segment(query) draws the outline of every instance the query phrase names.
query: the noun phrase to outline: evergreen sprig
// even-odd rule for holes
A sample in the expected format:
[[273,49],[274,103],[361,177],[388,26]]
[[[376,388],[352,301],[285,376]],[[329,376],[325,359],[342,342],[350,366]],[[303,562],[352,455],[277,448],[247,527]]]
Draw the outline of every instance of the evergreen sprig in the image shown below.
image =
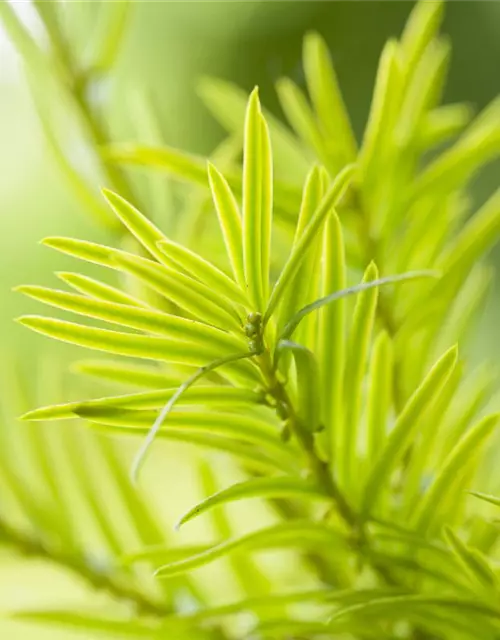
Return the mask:
[[[469,181],[482,166],[500,153],[500,104],[497,100],[474,119],[464,105],[440,105],[450,46],[438,34],[444,3],[418,3],[400,40],[390,40],[382,52],[371,109],[361,144],[356,141],[325,43],[316,33],[305,36],[303,61],[308,95],[288,79],[279,80],[277,89],[290,129],[262,109],[257,88],[248,98],[227,83],[205,79],[199,88],[204,101],[234,140],[243,140],[243,155],[219,151],[210,163],[167,147],[131,144],[110,146],[95,139],[97,154],[113,176],[118,164],[148,166],[193,186],[197,201],[191,223],[210,207],[216,222],[201,242],[187,245],[140,212],[133,195],[115,183],[102,192],[111,212],[141,248],[135,252],[70,238],[50,237],[43,242],[57,251],[117,272],[121,280],[116,287],[80,274],[60,274],[72,291],[25,285],[18,290],[45,304],[84,317],[85,324],[44,316],[25,316],[19,320],[35,331],[61,341],[118,356],[150,361],[148,366],[105,360],[80,363],[82,372],[146,389],[141,391],[36,408],[22,416],[28,421],[82,419],[94,432],[142,438],[132,474],[136,477],[154,440],[174,440],[224,452],[237,466],[240,479],[222,489],[210,464],[199,466],[205,498],[182,515],[177,526],[210,514],[220,539],[173,547],[115,461],[108,471],[122,489],[121,498],[146,548],[131,555],[85,477],[81,488],[109,540],[112,555],[128,567],[147,560],[155,565],[166,609],[146,610],[132,593],[137,612],[132,622],[75,611],[41,611],[18,614],[36,622],[91,629],[97,637],[128,632],[138,637],[240,638],[239,614],[252,614],[244,630],[259,638],[412,638],[499,638],[498,574],[492,553],[499,534],[480,507],[498,499],[472,490],[496,491],[496,477],[488,475],[482,452],[497,427],[498,415],[482,412],[493,381],[484,370],[470,371],[457,350],[483,301],[490,275],[482,260],[500,233],[500,191],[472,214],[468,210]],[[227,558],[246,596],[220,606],[198,590],[190,572]],[[303,587],[295,589],[253,559],[254,552],[292,548]],[[274,517],[237,534],[225,512],[233,502],[252,499],[265,500]],[[32,522],[52,517],[27,503],[20,500]],[[196,606],[190,611],[177,605],[179,593],[188,591]],[[72,537],[58,541],[71,549]],[[16,537],[6,524],[9,542]]]

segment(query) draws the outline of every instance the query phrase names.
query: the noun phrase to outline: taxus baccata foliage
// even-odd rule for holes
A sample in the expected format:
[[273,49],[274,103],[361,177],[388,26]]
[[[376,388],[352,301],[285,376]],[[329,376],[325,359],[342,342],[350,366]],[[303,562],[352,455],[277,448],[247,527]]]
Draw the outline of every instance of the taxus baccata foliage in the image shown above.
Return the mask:
[[[41,334],[115,357],[79,363],[81,372],[142,387],[142,391],[40,407],[23,415],[26,421],[53,421],[66,435],[76,427],[61,422],[77,418],[90,429],[98,462],[121,491],[119,496],[144,548],[130,551],[101,500],[91,469],[74,468],[115,560],[100,584],[69,528],[49,536],[54,513],[71,514],[57,499],[63,479],[56,464],[43,466],[55,502],[49,510],[34,509],[22,481],[14,485],[27,518],[39,528],[48,520],[47,540],[37,548],[132,606],[133,618],[86,611],[37,610],[16,614],[35,623],[87,629],[98,637],[254,638],[487,638],[500,638],[499,585],[495,554],[499,531],[489,520],[497,479],[484,454],[499,417],[482,409],[491,394],[492,377],[485,368],[471,370],[458,349],[482,304],[492,274],[482,260],[500,232],[500,191],[494,194],[476,211],[470,211],[469,183],[477,171],[500,152],[500,103],[496,101],[475,117],[466,105],[439,105],[451,50],[438,33],[444,5],[424,1],[415,8],[401,38],[389,41],[382,51],[368,120],[360,144],[355,138],[325,43],[317,34],[305,35],[303,60],[307,92],[285,77],[276,84],[287,125],[264,111],[256,88],[249,96],[222,81],[204,79],[199,94],[230,136],[209,162],[161,145],[114,144],[94,137],[92,147],[108,178],[104,199],[123,229],[118,247],[65,237],[46,238],[43,244],[78,260],[97,264],[119,275],[114,286],[79,272],[59,274],[67,288],[18,287],[24,294],[74,317],[26,316],[19,321]],[[198,452],[221,451],[238,467],[238,482],[221,487],[210,461],[198,466],[206,498],[180,515],[179,528],[196,518],[212,518],[219,538],[182,545],[182,528],[175,544],[133,486],[155,441],[188,441]],[[145,167],[185,184],[180,236],[155,223],[121,167]],[[226,560],[240,585],[243,596],[220,604],[210,598],[210,585],[195,579],[197,569]],[[246,524],[244,533],[232,534],[231,503],[265,501],[273,518]],[[135,437],[138,451],[129,480],[109,438],[96,435]],[[295,569],[291,580],[259,561],[261,551],[291,552]],[[78,173],[65,167],[74,184],[106,221],[110,219]],[[145,560],[156,566],[154,593],[129,568]],[[25,551],[37,552],[36,543],[5,522],[5,538]],[[4,7],[4,18],[21,45],[18,26]],[[92,126],[91,104],[76,101]],[[39,4],[49,33],[54,24]],[[24,47],[28,69],[33,53]]]

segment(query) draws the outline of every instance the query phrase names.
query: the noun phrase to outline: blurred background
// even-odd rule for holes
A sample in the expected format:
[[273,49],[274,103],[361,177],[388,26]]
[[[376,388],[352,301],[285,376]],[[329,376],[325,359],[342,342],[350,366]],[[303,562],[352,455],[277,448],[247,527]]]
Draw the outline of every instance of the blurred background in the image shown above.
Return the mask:
[[[355,129],[360,135],[367,115],[379,53],[387,38],[399,34],[414,3],[398,1],[334,2],[207,2],[132,2],[126,20],[123,38],[112,72],[106,82],[95,87],[93,98],[114,141],[138,140],[136,97],[138,90],[154,104],[164,142],[194,153],[207,154],[222,140],[223,132],[196,95],[199,79],[208,75],[233,81],[248,92],[258,83],[263,104],[281,118],[273,84],[284,74],[303,84],[301,61],[302,37],[307,30],[318,30],[327,40]],[[22,354],[24,371],[31,366],[33,356],[48,350],[61,358],[71,357],[72,351],[43,340],[14,323],[11,318],[38,308],[10,290],[19,283],[54,284],[53,271],[68,268],[72,262],[38,244],[47,235],[68,235],[96,241],[110,240],[112,236],[90,219],[70,189],[49,147],[34,103],[23,60],[0,23],[0,310],[0,347],[3,358],[13,353]],[[500,86],[500,2],[449,1],[443,29],[453,43],[452,61],[444,102],[467,101],[478,111],[498,94]],[[86,59],[116,3],[65,1],[63,18],[75,59]],[[45,567],[32,568],[14,559],[0,567],[0,606],[30,601],[30,583],[37,589],[41,580],[52,586],[59,597],[66,593],[66,582]],[[494,328],[500,318],[498,288],[491,295],[489,305],[475,342],[478,354],[500,355]],[[498,184],[500,164],[492,165],[474,182],[474,196],[480,203]],[[42,28],[30,2],[15,1],[10,4],[35,38],[43,40]],[[9,639],[43,637],[32,629],[0,622],[0,635]],[[54,116],[71,141],[71,127],[56,112]],[[162,227],[162,212],[156,212],[155,221]],[[104,175],[99,177],[102,186],[109,186]],[[72,152],[79,155],[77,139]]]

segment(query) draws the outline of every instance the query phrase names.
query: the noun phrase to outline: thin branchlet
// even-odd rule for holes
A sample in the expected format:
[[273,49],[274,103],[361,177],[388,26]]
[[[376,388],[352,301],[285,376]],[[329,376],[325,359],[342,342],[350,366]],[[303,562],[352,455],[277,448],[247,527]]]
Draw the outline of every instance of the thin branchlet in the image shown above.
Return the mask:
[[[251,338],[263,347],[256,356],[264,378],[266,382],[266,393],[273,399],[276,412],[278,416],[283,422],[282,438],[286,442],[290,437],[294,436],[304,452],[309,472],[332,500],[334,510],[338,513],[350,532],[349,540],[353,551],[359,554],[362,560],[369,563],[377,576],[388,586],[401,586],[400,582],[396,579],[391,570],[371,552],[369,539],[365,527],[366,523],[355,511],[336,482],[329,464],[321,459],[317,452],[314,436],[301,422],[287,389],[277,370],[277,359],[273,360],[269,351],[265,346],[264,337],[260,330],[260,313],[257,322],[252,323]],[[415,275],[412,277],[435,276],[434,272]],[[316,560],[313,554],[311,558],[312,563],[317,566]],[[320,573],[325,572],[322,566]],[[426,633],[419,629],[418,633]]]

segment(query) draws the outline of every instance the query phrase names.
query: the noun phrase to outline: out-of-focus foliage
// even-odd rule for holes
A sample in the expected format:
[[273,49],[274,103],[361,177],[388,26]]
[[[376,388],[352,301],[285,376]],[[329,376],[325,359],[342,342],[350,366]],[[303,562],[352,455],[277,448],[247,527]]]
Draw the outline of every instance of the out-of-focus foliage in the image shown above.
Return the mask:
[[[33,299],[84,318],[82,322],[43,316],[23,316],[21,323],[51,338],[121,358],[80,361],[78,370],[102,381],[128,385],[128,392],[37,408],[24,414],[28,429],[5,431],[10,447],[18,447],[26,473],[20,474],[8,447],[2,448],[2,479],[13,495],[1,515],[0,532],[6,545],[64,566],[114,597],[108,606],[17,611],[15,618],[45,627],[86,630],[94,637],[236,638],[250,632],[255,638],[498,638],[500,627],[495,549],[499,531],[487,518],[499,482],[483,453],[499,419],[483,409],[491,393],[492,377],[485,369],[471,370],[457,349],[482,306],[491,273],[482,261],[500,233],[500,196],[497,190],[477,211],[470,211],[469,184],[478,171],[500,154],[500,102],[496,100],[475,117],[463,104],[440,106],[450,46],[438,35],[444,4],[423,2],[416,6],[400,39],[390,40],[382,50],[367,126],[358,145],[325,42],[314,32],[304,37],[303,65],[308,93],[287,77],[275,87],[288,123],[284,124],[261,107],[257,89],[251,95],[221,80],[204,79],[200,96],[228,134],[208,161],[161,144],[157,123],[146,96],[141,99],[137,117],[144,143],[111,144],[87,98],[87,77],[64,48],[64,32],[52,5],[35,3],[49,40],[50,62],[4,3],[1,16],[25,61],[39,106],[36,84],[45,77],[82,122],[87,155],[112,189],[97,195],[90,179],[70,161],[49,114],[40,111],[49,142],[69,183],[101,224],[113,229],[117,247],[63,237],[45,238],[44,244],[68,256],[112,270],[117,277],[111,282],[76,272],[58,274],[68,289],[27,285],[18,288]],[[130,481],[114,436],[134,436],[139,443],[132,474],[136,480],[154,440],[189,442],[198,451],[218,450],[230,459],[231,479],[221,488],[211,464],[196,462],[205,499],[186,511],[178,526],[210,515],[215,535],[175,545],[164,529],[162,507],[140,495]],[[86,68],[89,74],[108,72],[117,49],[127,4],[118,3],[105,39]],[[219,603],[212,595],[210,581],[195,573],[224,562],[241,596]],[[268,505],[260,517],[230,517],[235,503],[254,498]],[[96,565],[93,545],[81,534],[90,523],[105,546],[106,567]],[[259,552],[287,552],[294,571],[262,562]],[[77,419],[84,423],[52,433],[36,423]],[[154,224],[146,212],[168,207],[181,214]],[[134,569],[141,561],[157,566],[156,581]],[[76,522],[73,501],[85,504],[87,524]],[[138,181],[136,167],[149,170]]]

